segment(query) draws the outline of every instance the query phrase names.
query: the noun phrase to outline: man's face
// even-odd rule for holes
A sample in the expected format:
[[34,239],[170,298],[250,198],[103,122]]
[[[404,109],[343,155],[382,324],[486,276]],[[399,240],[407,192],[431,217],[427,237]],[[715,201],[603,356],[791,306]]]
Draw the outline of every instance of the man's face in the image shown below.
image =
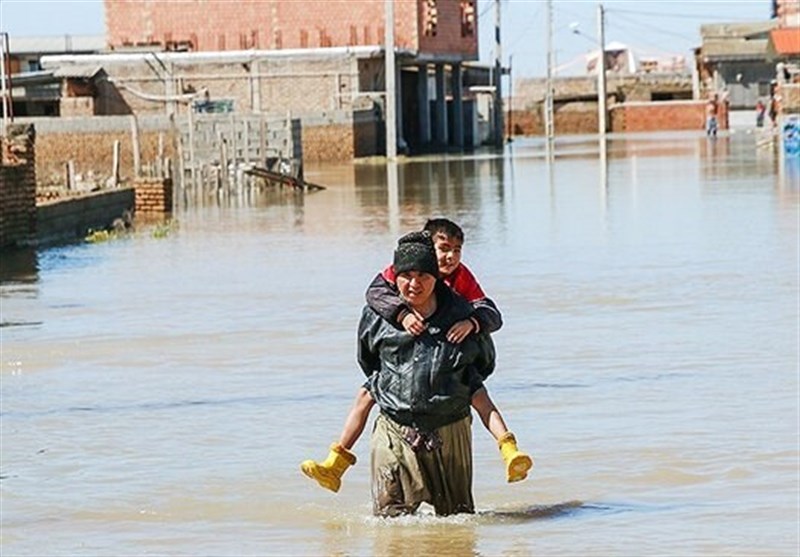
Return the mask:
[[410,306],[415,307],[424,304],[429,299],[433,292],[435,287],[436,281],[435,277],[427,273],[416,271],[408,271],[399,274],[396,279],[396,283],[401,296]]
[[439,271],[442,276],[448,276],[455,270],[460,263],[462,247],[462,242],[454,238],[444,234],[439,233],[434,236],[434,244],[436,252]]

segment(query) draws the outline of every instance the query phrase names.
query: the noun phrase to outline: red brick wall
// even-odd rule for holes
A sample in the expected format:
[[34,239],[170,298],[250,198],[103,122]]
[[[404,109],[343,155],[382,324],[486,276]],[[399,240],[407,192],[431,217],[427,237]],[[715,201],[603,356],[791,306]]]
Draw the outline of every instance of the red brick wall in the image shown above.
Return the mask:
[[477,40],[478,26],[477,0],[474,5],[475,9],[474,20],[475,24],[473,35],[465,37],[462,36],[461,18],[461,3],[457,0],[435,0],[438,14],[436,36],[427,36],[424,32],[424,21],[427,0],[418,0],[419,49],[424,52],[435,52],[461,55],[469,59],[477,59],[478,45]]
[[[677,130],[704,130],[707,105],[706,101],[663,101],[665,102],[625,103],[610,106],[610,132],[670,131]],[[555,135],[584,134],[598,133],[598,110],[595,102],[579,102],[557,107],[555,111]],[[514,110],[510,115],[507,111],[505,120],[507,132],[513,135],[544,135],[544,127],[539,105],[524,110]],[[721,104],[718,108],[718,121],[719,129],[728,129],[729,122],[727,105]]]
[[[556,135],[587,134],[598,133],[598,112],[596,103],[590,102],[576,102],[554,107],[554,130]],[[534,105],[533,107],[523,110],[513,110],[511,114],[506,112],[505,124],[507,133],[511,135],[545,135],[544,122],[541,106]]]
[[173,199],[173,184],[171,179],[167,178],[151,178],[142,177],[134,179],[135,199],[135,212],[137,215],[142,214],[170,214],[172,211]]
[[[180,1],[105,0],[106,33],[109,44],[114,48],[128,44],[165,44],[169,42],[192,41],[195,50],[209,51],[222,50],[307,48],[383,44],[385,0],[230,0]],[[439,31],[436,36],[422,41],[419,33],[420,13],[424,0],[395,0],[395,41],[398,47],[417,49],[432,53],[456,53],[477,59],[477,16],[474,36],[461,38],[460,0],[437,0]]]
[[[703,130],[705,126],[707,103],[703,101],[666,101],[646,103],[625,103],[612,107],[611,114],[612,130],[616,132],[633,132],[671,130]],[[726,104],[720,104],[718,111],[718,121],[719,129],[728,129],[728,113]]]

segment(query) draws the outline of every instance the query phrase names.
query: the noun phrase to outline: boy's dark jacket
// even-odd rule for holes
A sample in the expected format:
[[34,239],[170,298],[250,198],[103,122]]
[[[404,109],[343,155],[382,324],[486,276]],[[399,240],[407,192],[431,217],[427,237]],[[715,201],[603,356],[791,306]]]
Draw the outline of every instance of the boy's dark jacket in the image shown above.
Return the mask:
[[429,328],[417,337],[382,317],[368,305],[363,310],[358,332],[358,363],[368,378],[365,385],[382,411],[397,423],[429,431],[469,416],[471,396],[495,368],[495,347],[488,333],[471,334],[458,345],[446,341],[446,333],[453,324],[468,317],[474,308],[439,280],[436,287],[437,311],[426,320]]

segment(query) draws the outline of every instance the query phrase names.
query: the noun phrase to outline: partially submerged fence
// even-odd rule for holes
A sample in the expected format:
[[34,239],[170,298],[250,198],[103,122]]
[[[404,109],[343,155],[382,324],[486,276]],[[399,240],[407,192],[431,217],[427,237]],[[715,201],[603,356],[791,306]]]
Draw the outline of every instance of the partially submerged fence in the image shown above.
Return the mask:
[[293,168],[302,169],[302,146],[299,121],[284,116],[262,115],[190,114],[172,118],[168,116],[112,116],[67,118],[26,118],[18,121],[35,124],[37,138],[36,177],[38,195],[49,198],[116,187],[122,184],[131,183],[138,177],[171,177],[177,187],[202,189],[213,185],[215,189],[236,187],[241,184],[235,177],[251,166],[267,167],[272,160],[290,161]]
[[289,174],[302,181],[302,144],[300,120],[255,114],[232,114],[192,114],[187,118],[180,120],[177,129],[179,137],[177,154],[180,164],[180,184],[182,188],[192,187],[204,190],[237,190],[253,186],[258,179],[249,170],[260,168]]

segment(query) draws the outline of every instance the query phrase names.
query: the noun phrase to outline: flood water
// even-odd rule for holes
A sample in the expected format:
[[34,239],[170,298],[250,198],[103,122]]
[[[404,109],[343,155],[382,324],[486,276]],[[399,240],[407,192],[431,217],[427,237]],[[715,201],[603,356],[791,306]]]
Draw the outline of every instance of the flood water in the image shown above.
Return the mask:
[[[692,133],[613,138],[602,155],[595,138],[558,140],[556,161],[548,166],[540,141],[516,141],[502,158],[491,154],[418,159],[399,164],[395,178],[380,162],[309,167],[305,178],[328,189],[303,196],[280,192],[183,204],[166,235],[144,224],[127,238],[94,244],[75,244],[2,257],[1,481],[2,556],[81,555],[321,555],[354,556],[797,555],[800,500],[798,429],[798,249],[799,169],[756,147],[755,136],[741,133],[711,141]],[[375,519],[371,515],[367,434],[354,448],[360,460],[347,474],[338,495],[321,489],[298,471],[302,459],[325,457],[363,377],[355,362],[355,331],[367,283],[390,260],[395,239],[433,215],[451,217],[466,229],[464,259],[503,312],[506,324],[495,336],[499,366],[487,385],[521,444],[536,459],[533,473],[525,483],[506,484],[499,451],[477,419],[474,426],[476,516]]]

